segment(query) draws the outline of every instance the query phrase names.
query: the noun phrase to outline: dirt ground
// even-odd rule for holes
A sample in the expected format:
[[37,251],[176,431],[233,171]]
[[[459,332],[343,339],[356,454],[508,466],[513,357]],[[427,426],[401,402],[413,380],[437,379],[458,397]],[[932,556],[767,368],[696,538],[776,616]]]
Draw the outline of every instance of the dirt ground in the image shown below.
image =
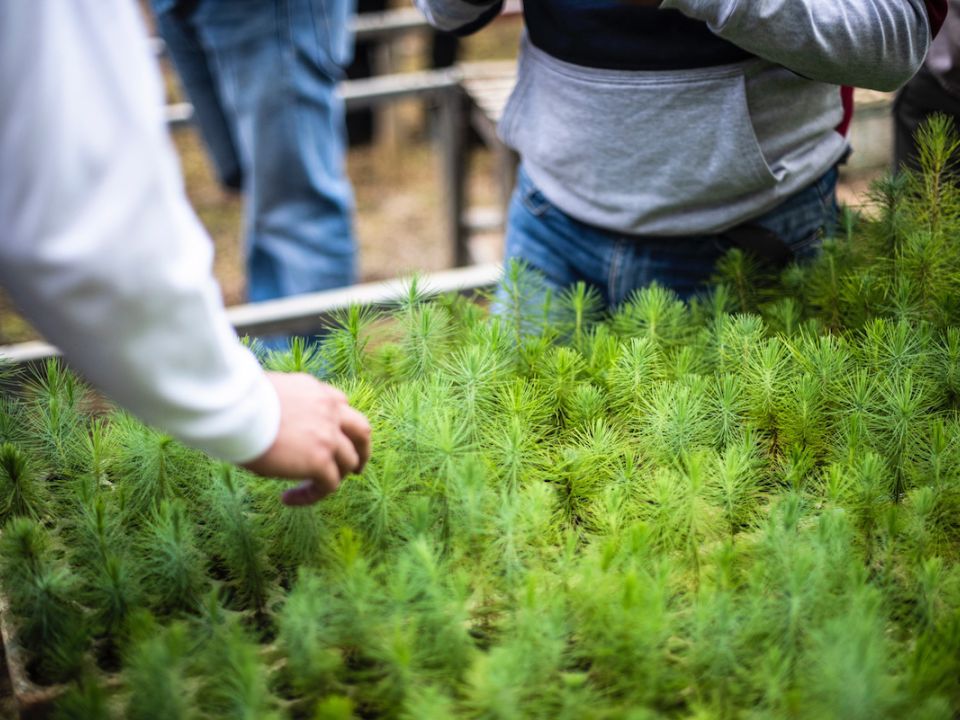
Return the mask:
[[[430,140],[429,109],[417,101],[405,101],[388,108],[379,119],[379,142],[350,150],[347,163],[355,194],[355,226],[359,249],[361,281],[384,279],[419,271],[433,271],[451,266],[452,249],[444,236],[439,156]],[[190,199],[215,243],[215,272],[228,305],[243,302],[245,295],[242,228],[242,198],[223,191],[216,182],[196,130],[184,128],[173,133]],[[522,26],[518,18],[501,18],[495,27],[466,40],[461,47],[461,60],[503,59],[514,56]],[[490,153],[479,147],[472,151],[467,203],[474,206],[495,206],[497,195]],[[36,333],[0,292],[0,345],[36,338]],[[426,55],[423,37],[408,36],[393,47],[393,61],[398,69],[409,70],[423,66]],[[860,206],[871,175],[844,178],[840,198],[849,205]],[[502,242],[495,234],[478,240],[484,257],[498,257]],[[173,74],[166,69],[172,98],[179,94]]]

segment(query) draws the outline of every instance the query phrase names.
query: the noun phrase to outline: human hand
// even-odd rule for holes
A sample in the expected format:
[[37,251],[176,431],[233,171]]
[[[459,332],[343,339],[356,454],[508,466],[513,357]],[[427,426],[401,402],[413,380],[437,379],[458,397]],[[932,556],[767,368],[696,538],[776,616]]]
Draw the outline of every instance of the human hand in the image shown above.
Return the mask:
[[336,490],[345,475],[361,471],[370,456],[371,428],[365,416],[350,406],[345,395],[335,388],[305,374],[266,373],[278,395],[281,412],[279,431],[271,447],[262,455],[243,466],[259,475],[304,480],[301,484],[283,493],[282,500],[286,505],[305,505],[314,503]]

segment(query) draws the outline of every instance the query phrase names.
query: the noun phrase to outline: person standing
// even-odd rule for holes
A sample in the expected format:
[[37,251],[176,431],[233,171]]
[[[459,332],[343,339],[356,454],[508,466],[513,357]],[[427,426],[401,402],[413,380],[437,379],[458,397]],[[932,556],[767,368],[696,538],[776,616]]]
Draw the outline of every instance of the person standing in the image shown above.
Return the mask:
[[960,0],[949,0],[949,11],[941,31],[931,46],[925,62],[916,75],[898,92],[894,105],[894,173],[904,165],[916,169],[917,151],[915,136],[917,131],[924,121],[934,113],[942,113],[952,117],[956,127],[960,130]]
[[[536,0],[524,0],[525,27],[516,86],[501,116],[499,134],[522,158],[506,232],[506,254],[540,269],[550,284],[560,289],[581,280],[597,287],[609,306],[618,305],[637,289],[656,281],[687,299],[703,288],[723,254],[737,247],[783,262],[812,256],[836,217],[837,166],[849,150],[846,134],[852,108],[851,86],[894,90],[915,74],[946,11],[946,0]],[[504,0],[414,0],[434,26],[466,35],[481,29],[500,12]]]
[[196,119],[223,186],[244,192],[249,301],[255,302],[349,285],[356,280],[356,253],[352,225],[353,194],[345,169],[346,140],[343,102],[335,91],[352,56],[352,35],[348,24],[354,11],[354,0],[151,0],[158,28],[193,106]]

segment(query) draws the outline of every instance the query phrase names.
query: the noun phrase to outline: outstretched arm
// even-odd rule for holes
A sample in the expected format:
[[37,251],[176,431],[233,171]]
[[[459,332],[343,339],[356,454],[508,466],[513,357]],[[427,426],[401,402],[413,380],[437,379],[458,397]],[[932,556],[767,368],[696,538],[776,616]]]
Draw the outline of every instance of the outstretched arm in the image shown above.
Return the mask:
[[270,378],[238,341],[226,319],[219,289],[211,273],[213,246],[187,202],[162,115],[162,83],[134,3],[124,0],[0,2],[0,275],[0,282],[39,330],[59,346],[77,371],[119,404],[184,441],[221,458],[247,464],[265,474],[311,479],[312,490],[294,491],[291,501],[307,502],[335,488],[343,474],[361,468],[369,450],[369,426],[348,409],[342,395],[311,378]]
[[661,9],[676,9],[690,17],[705,21],[715,34],[759,56],[782,65],[805,77],[825,82],[883,90],[893,90],[907,81],[921,65],[933,34],[940,26],[946,13],[946,0],[662,0]]

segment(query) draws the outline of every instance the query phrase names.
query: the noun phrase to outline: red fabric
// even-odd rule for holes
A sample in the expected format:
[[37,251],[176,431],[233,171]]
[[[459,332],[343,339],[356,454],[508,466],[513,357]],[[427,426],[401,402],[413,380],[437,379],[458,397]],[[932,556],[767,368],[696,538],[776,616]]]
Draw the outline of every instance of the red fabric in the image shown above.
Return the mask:
[[942,26],[947,15],[948,0],[925,0],[926,8],[933,34],[936,35]]
[[[945,20],[948,10],[948,0],[924,0],[933,36],[939,32]],[[854,106],[853,101],[853,88],[845,86],[840,89],[843,108],[843,119],[836,129],[839,134],[846,136],[852,119]]]
[[844,86],[840,88],[843,110],[843,118],[840,124],[837,126],[836,131],[842,135],[846,136],[853,116],[854,104],[853,97],[854,87]]

